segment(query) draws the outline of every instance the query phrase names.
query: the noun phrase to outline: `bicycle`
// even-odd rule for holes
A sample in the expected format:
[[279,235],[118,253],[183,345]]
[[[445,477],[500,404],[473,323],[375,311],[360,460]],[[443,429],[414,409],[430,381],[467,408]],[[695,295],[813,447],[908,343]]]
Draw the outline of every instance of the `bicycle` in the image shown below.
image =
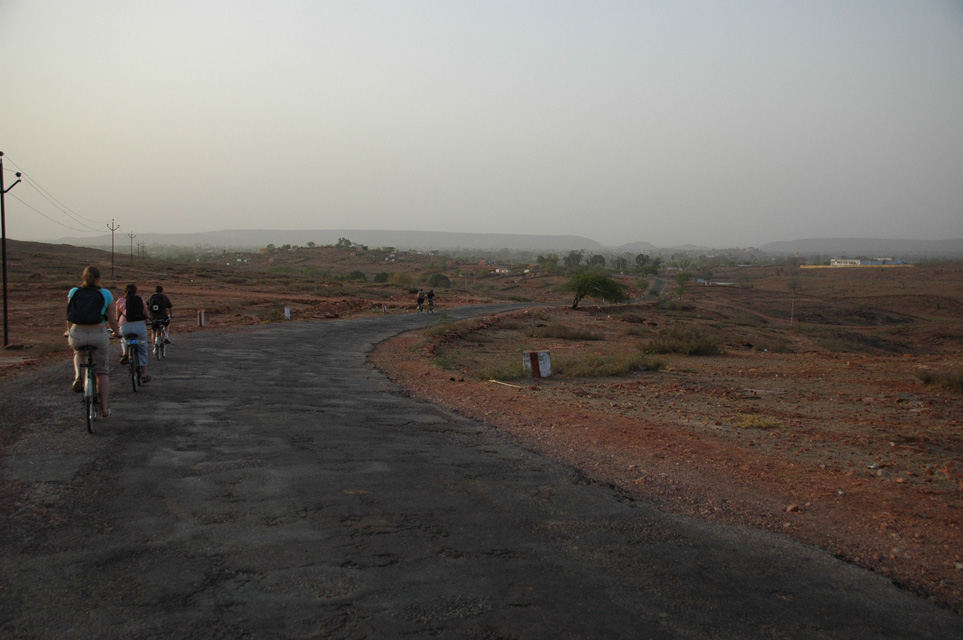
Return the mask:
[[83,399],[86,422],[88,433],[93,433],[92,427],[95,419],[101,415],[102,411],[97,381],[97,377],[92,353],[97,348],[89,345],[80,347],[80,350],[87,352],[87,362],[78,366],[84,370],[83,377]]
[[141,341],[137,339],[136,334],[130,334],[123,336],[127,347],[126,352],[128,357],[129,375],[131,380],[133,391],[136,392],[141,382],[141,366],[139,362],[139,352]]
[[428,298],[427,303],[427,311],[429,314],[433,314],[434,310],[434,302],[433,298]]
[[164,323],[161,321],[152,321],[151,326],[153,337],[153,352],[156,358],[160,360],[166,357],[166,344],[164,327]]

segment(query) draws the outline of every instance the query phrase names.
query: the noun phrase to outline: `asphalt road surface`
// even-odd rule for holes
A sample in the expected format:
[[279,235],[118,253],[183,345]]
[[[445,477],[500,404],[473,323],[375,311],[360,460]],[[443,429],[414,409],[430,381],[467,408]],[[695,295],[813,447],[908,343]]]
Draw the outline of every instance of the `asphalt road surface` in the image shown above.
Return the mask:
[[494,429],[409,397],[365,361],[372,345],[400,331],[479,311],[458,310],[432,316],[413,314],[266,326],[238,332],[177,335],[168,360],[152,365],[153,381],[134,395],[120,369],[112,375],[114,416],[85,433],[78,397],[69,391],[70,365],[58,363],[1,386],[0,427],[22,429],[2,460],[2,479],[20,484],[17,500],[5,499],[0,528],[0,638],[713,638],[963,638],[963,619],[873,575],[780,536],[667,515],[612,488],[590,484],[573,469],[524,450]]

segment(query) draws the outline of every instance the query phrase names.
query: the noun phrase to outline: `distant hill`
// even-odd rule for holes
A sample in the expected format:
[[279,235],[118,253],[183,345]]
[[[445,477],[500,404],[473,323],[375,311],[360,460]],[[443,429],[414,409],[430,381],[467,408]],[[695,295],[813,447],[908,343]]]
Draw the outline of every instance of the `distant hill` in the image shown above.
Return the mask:
[[659,249],[653,245],[647,242],[633,242],[631,243],[624,244],[618,247],[613,247],[613,250],[619,253],[637,254],[658,251]]
[[963,238],[943,240],[897,240],[862,238],[819,238],[768,243],[757,248],[761,251],[772,254],[784,254],[819,255],[837,257],[878,257],[901,258],[923,257],[934,258],[963,258]]
[[[565,252],[582,250],[589,254],[607,251],[624,254],[682,252],[701,253],[722,249],[690,245],[658,247],[647,242],[633,242],[614,247],[606,247],[594,240],[582,236],[485,233],[463,233],[430,231],[334,229],[330,230],[238,230],[177,234],[137,234],[136,239],[140,242],[156,246],[231,248],[241,250],[252,250],[271,244],[281,247],[286,244],[302,246],[312,242],[318,245],[334,245],[341,237],[372,248],[392,247],[402,250],[496,250]],[[963,238],[943,240],[894,240],[863,238],[815,238],[798,240],[773,242],[754,248],[763,253],[779,255],[818,255],[826,257],[867,257],[963,259]],[[110,235],[93,238],[62,238],[59,242],[76,246],[110,249]],[[117,238],[118,247],[126,246],[126,237]]]
[[[518,250],[549,250],[560,251],[575,250],[596,251],[604,248],[598,242],[581,236],[480,233],[461,233],[430,231],[392,231],[340,229],[336,230],[234,230],[181,234],[139,234],[135,237],[141,243],[192,247],[199,246],[246,248],[259,248],[271,244],[278,246],[288,244],[301,246],[311,242],[321,245],[333,245],[341,238],[372,247],[390,247],[421,250],[441,249]],[[101,248],[110,246],[110,236],[103,236],[98,238],[64,238],[59,242]]]

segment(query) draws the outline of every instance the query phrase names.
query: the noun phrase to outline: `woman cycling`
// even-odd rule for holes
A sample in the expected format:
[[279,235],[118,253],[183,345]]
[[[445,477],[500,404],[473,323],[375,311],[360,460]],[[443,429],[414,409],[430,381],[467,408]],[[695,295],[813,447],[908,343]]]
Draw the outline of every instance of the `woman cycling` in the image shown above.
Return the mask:
[[109,417],[111,412],[108,405],[109,393],[108,361],[109,341],[108,324],[117,336],[121,334],[116,319],[116,306],[110,291],[100,287],[100,270],[93,266],[88,266],[83,273],[83,286],[72,288],[68,294],[67,321],[67,333],[70,345],[74,350],[74,361],[75,377],[71,388],[76,392],[82,392],[84,383],[80,373],[80,365],[86,361],[86,354],[80,347],[89,346],[95,347],[92,353],[97,379],[97,384],[103,418]]
[[[147,366],[149,359],[146,347],[147,339],[146,321],[147,317],[147,308],[143,299],[137,293],[137,286],[132,283],[125,286],[125,296],[117,301],[117,308],[120,319],[122,337],[134,336],[140,344],[137,350],[138,359],[141,369],[141,384],[149,382],[151,378],[147,374]],[[121,364],[127,364],[130,353],[125,353],[121,360]]]

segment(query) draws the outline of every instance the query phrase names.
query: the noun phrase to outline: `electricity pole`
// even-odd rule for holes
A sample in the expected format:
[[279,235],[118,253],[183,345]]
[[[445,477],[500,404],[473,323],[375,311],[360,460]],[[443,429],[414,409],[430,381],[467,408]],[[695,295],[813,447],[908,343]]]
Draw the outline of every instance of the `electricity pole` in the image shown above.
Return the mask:
[[130,259],[132,264],[133,262],[133,238],[137,236],[131,232],[131,233],[127,234],[129,237],[131,242],[130,247]]
[[112,219],[111,223],[108,227],[112,233],[111,267],[111,276],[114,277],[114,233],[121,225],[114,225],[114,219]]
[[2,235],[2,273],[3,305],[3,346],[5,347],[9,345],[8,334],[8,298],[7,275],[6,244],[4,195],[21,181],[21,172],[16,173],[17,180],[6,189],[3,185],[3,169],[2,162],[3,152],[0,150],[0,235]]

